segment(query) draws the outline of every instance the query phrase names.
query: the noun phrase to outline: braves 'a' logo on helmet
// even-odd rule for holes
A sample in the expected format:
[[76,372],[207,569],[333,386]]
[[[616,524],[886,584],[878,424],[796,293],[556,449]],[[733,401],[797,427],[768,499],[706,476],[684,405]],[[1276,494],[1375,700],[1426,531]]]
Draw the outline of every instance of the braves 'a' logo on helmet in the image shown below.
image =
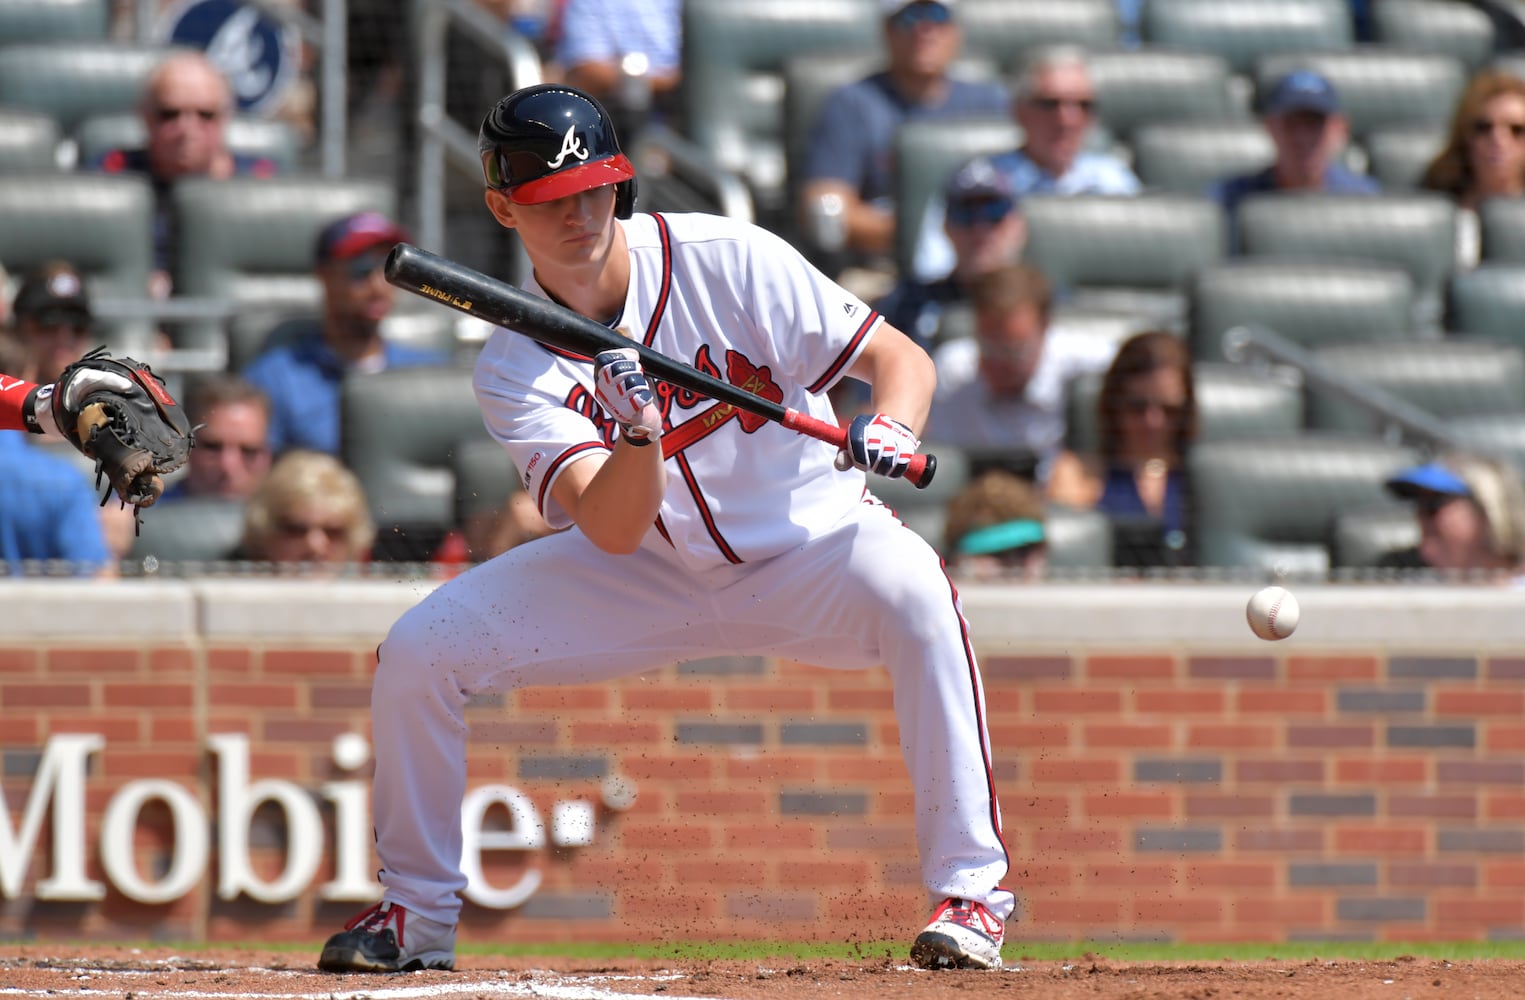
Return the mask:
[[585,161],[590,154],[588,150],[582,146],[579,138],[576,134],[576,124],[568,126],[562,141],[561,147],[555,158],[547,162],[548,167],[553,170],[561,167],[568,156],[573,156],[580,161]]

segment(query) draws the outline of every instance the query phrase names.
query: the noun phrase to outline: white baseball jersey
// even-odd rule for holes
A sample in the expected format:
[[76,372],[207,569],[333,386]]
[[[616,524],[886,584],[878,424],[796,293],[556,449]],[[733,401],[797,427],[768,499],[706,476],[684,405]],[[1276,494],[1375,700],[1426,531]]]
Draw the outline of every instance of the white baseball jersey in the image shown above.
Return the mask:
[[[851,365],[881,322],[879,315],[807,262],[772,233],[725,218],[700,214],[657,216],[640,214],[624,222],[633,273],[619,324],[660,353],[818,419],[837,421],[826,392]],[[657,381],[670,486],[647,545],[672,545],[691,569],[758,560],[786,551],[835,524],[862,500],[866,476],[859,470],[838,471],[832,447],[769,421]],[[488,428],[507,448],[548,523],[560,529],[571,521],[551,497],[550,486],[571,461],[611,446],[617,428],[595,401],[590,359],[549,348],[502,328],[489,337],[476,367],[475,388]],[[746,461],[736,461],[737,436],[750,435]],[[525,287],[544,296],[532,277]]]

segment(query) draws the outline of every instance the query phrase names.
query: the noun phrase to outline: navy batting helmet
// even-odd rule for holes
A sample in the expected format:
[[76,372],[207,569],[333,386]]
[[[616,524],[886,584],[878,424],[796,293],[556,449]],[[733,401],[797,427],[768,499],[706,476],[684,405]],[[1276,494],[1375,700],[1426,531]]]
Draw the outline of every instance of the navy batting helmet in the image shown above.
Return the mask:
[[523,88],[502,99],[484,118],[479,131],[478,146],[487,187],[504,192],[516,204],[537,204],[608,184],[616,184],[615,215],[627,219],[633,212],[635,196],[635,170],[621,148],[607,112],[595,98],[573,87],[559,84],[543,84]]

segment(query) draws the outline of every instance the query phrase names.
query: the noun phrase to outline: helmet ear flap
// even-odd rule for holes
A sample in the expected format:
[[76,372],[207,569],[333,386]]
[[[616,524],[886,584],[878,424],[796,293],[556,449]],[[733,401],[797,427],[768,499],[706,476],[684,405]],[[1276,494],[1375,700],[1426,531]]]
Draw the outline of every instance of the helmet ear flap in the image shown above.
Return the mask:
[[633,214],[637,194],[636,179],[632,178],[627,180],[619,182],[615,185],[616,193],[614,212],[616,218],[623,219],[629,219]]

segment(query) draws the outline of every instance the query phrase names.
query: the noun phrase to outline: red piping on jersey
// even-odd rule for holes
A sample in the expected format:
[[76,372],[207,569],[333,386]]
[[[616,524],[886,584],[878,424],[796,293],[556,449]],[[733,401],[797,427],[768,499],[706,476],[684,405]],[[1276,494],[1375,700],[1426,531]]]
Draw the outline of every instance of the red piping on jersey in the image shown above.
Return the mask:
[[593,359],[591,355],[582,354],[562,348],[543,343],[539,345],[551,353],[566,359],[581,362],[587,362],[591,363]]
[[546,508],[547,495],[549,487],[559,469],[571,459],[592,450],[607,450],[607,446],[600,442],[590,441],[575,445],[563,452],[552,461],[542,479],[540,488],[536,498],[537,505],[543,514]]
[[710,509],[698,485],[690,463],[686,457],[679,455],[676,460],[685,482],[706,527],[709,536],[730,563],[739,564],[744,561],[733,550],[720,532]]
[[870,309],[867,317],[855,333],[847,346],[822,376],[809,386],[807,391],[814,394],[824,391],[845,367],[879,317],[877,312]]
[[666,221],[660,213],[651,213],[655,221],[662,250],[662,270],[658,294],[643,340],[644,345],[649,347],[653,345],[658,328],[664,316],[670,296],[672,276],[672,247],[670,230]]

